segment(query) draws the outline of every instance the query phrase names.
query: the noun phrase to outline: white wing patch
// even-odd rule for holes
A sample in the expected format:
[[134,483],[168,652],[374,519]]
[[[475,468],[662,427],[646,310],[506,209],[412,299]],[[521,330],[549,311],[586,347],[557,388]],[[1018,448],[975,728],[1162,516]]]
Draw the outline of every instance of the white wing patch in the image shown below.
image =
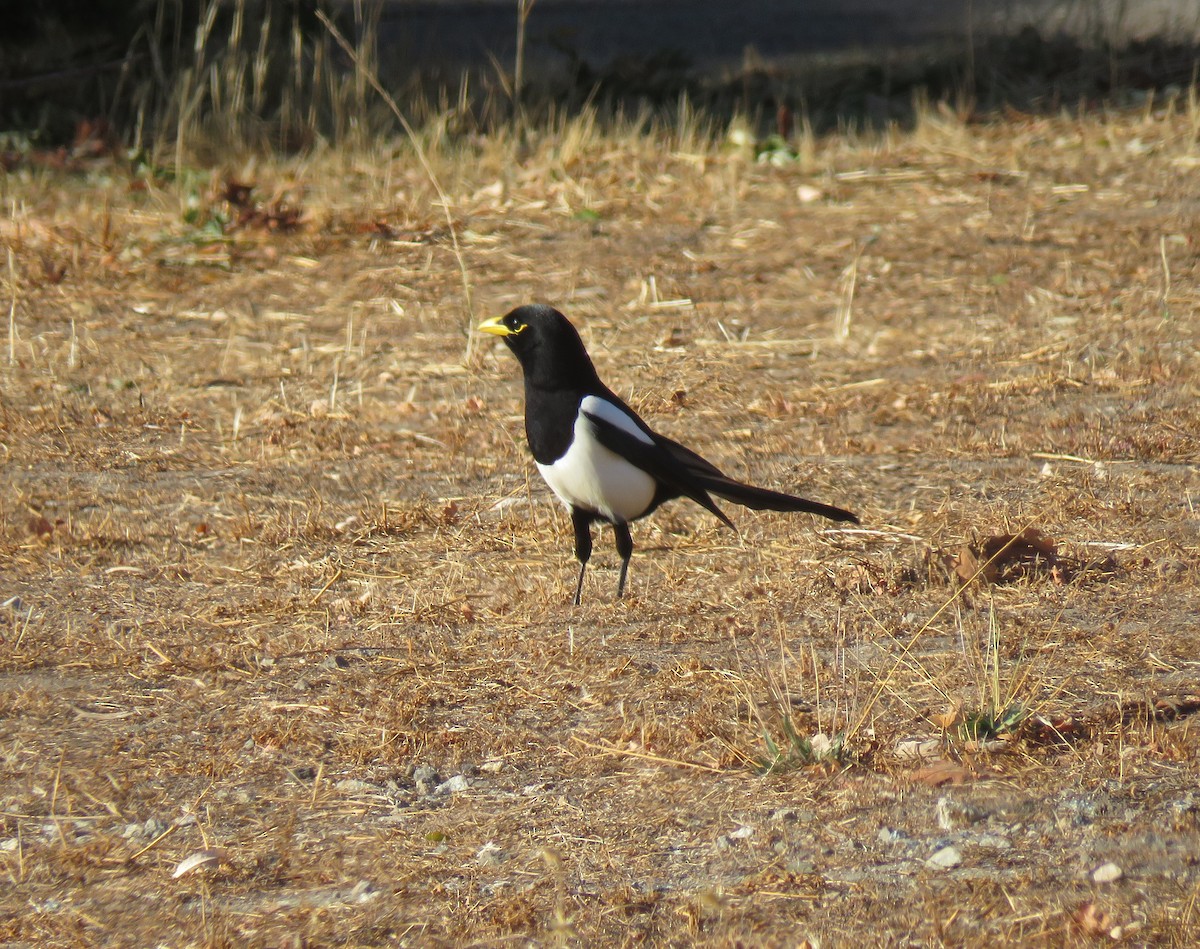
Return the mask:
[[630,415],[612,403],[597,396],[586,396],[581,400],[580,409],[581,413],[585,412],[598,417],[610,424],[621,429],[648,444],[653,444],[653,439],[642,430]]
[[629,415],[613,404],[596,396],[587,396],[582,400],[574,428],[572,444],[566,453],[551,465],[536,465],[546,482],[565,505],[595,512],[611,522],[627,522],[641,516],[650,504],[656,489],[654,478],[599,443],[595,436],[594,425],[582,413],[589,413],[649,444],[654,442]]

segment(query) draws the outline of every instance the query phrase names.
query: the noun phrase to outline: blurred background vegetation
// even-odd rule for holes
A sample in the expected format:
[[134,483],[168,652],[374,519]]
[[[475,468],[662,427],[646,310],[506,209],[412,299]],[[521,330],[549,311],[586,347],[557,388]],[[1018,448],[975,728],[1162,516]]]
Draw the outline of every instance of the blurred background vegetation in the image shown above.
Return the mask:
[[[119,146],[138,154],[188,153],[196,161],[224,153],[301,152],[321,143],[345,146],[400,132],[397,115],[385,106],[371,81],[377,77],[414,124],[439,121],[443,134],[471,134],[509,124],[517,114],[532,122],[590,107],[604,115],[644,115],[669,122],[682,101],[722,123],[737,115],[757,124],[760,133],[787,132],[794,120],[814,129],[865,128],[910,121],[919,102],[948,102],[964,118],[1007,107],[1032,111],[1088,108],[1103,103],[1194,94],[1200,55],[1194,31],[1121,36],[1120,18],[1084,17],[1082,29],[1063,30],[1052,20],[1014,22],[1012,30],[974,29],[969,0],[947,0],[944,4],[966,12],[960,29],[929,43],[886,49],[854,47],[811,51],[786,61],[759,55],[748,46],[736,63],[704,61],[695,55],[687,36],[665,31],[657,46],[615,55],[588,50],[587,31],[540,28],[564,5],[518,1],[488,6],[495,50],[478,50],[474,62],[442,58],[407,27],[410,10],[432,6],[379,0],[60,0],[46,4],[9,4],[0,49],[0,133],[7,148],[99,149]],[[483,16],[483,6],[450,3],[434,14],[460,18],[462,28]],[[518,69],[515,49],[527,49],[530,68]],[[338,44],[329,24],[348,39],[349,50]],[[444,32],[458,32],[453,19],[446,18]]]

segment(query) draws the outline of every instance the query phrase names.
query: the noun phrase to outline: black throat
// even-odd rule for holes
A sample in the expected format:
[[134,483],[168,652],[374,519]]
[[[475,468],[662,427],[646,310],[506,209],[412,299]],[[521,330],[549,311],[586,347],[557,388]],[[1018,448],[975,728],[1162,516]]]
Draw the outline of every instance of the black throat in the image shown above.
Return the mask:
[[533,384],[527,377],[525,388],[525,424],[528,443],[534,458],[538,463],[546,465],[552,464],[564,455],[570,446],[582,399],[590,393],[578,388],[560,388],[546,389]]

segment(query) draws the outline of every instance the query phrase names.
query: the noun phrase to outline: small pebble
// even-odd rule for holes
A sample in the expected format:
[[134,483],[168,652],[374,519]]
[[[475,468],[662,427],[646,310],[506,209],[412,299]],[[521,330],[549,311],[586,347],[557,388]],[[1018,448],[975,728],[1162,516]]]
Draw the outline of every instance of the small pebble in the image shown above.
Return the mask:
[[412,776],[414,781],[418,782],[435,783],[439,782],[439,776],[437,770],[429,765],[423,764],[414,768]]
[[803,809],[792,807],[784,807],[774,810],[769,814],[768,819],[773,822],[787,823],[794,822],[810,822],[816,819],[815,812],[807,809]]
[[150,817],[142,825],[142,835],[148,838],[157,838],[166,832],[169,826],[165,821],[155,817]]
[[493,841],[489,841],[476,853],[476,861],[481,866],[497,866],[503,862],[505,858],[505,854],[501,847]]
[[335,790],[350,794],[357,793],[371,793],[377,791],[377,786],[368,782],[357,779],[349,778],[338,780],[334,786]]
[[364,903],[372,901],[379,896],[379,890],[373,883],[367,880],[360,880],[349,893],[349,901],[356,903]]

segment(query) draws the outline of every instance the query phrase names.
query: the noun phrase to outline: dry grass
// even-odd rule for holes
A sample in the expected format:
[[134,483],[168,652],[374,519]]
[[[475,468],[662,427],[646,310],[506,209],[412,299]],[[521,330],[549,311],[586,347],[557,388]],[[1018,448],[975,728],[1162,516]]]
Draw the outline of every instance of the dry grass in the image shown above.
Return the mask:
[[[6,329],[0,361],[0,566],[1,942],[27,946],[533,944],[1085,944],[1098,938],[1183,946],[1200,939],[1196,736],[1198,375],[1194,183],[1200,168],[1197,108],[1182,102],[1129,112],[966,125],[933,109],[911,135],[809,140],[803,161],[771,168],[703,138],[564,123],[517,148],[500,137],[456,147],[432,134],[425,147],[448,194],[480,314],[536,298],[561,304],[580,325],[604,376],[653,422],[741,475],[856,509],[864,530],[829,530],[804,518],[736,511],[737,537],[683,503],[636,527],[630,598],[614,602],[615,559],[604,536],[579,609],[570,608],[569,526],[525,457],[517,370],[508,354],[486,345],[464,366],[461,281],[435,193],[406,148],[225,171],[255,178],[260,204],[241,229],[217,198],[223,176],[186,175],[170,186],[95,162],[77,176],[19,167],[3,179]],[[1117,569],[1072,577],[1039,568],[1002,587],[951,582],[955,551],[1033,525],[1081,562],[1112,554]],[[977,722],[1016,703],[1028,714],[981,742]],[[184,857],[219,848],[220,865],[172,878]],[[820,734],[845,740],[839,757],[788,746]],[[933,870],[924,861],[947,843],[961,851],[959,867]],[[1093,883],[1091,870],[1111,859],[1125,871],[1118,883]],[[764,777],[767,737],[792,757]],[[918,742],[942,764],[897,756]],[[303,207],[295,230],[270,209]]]

